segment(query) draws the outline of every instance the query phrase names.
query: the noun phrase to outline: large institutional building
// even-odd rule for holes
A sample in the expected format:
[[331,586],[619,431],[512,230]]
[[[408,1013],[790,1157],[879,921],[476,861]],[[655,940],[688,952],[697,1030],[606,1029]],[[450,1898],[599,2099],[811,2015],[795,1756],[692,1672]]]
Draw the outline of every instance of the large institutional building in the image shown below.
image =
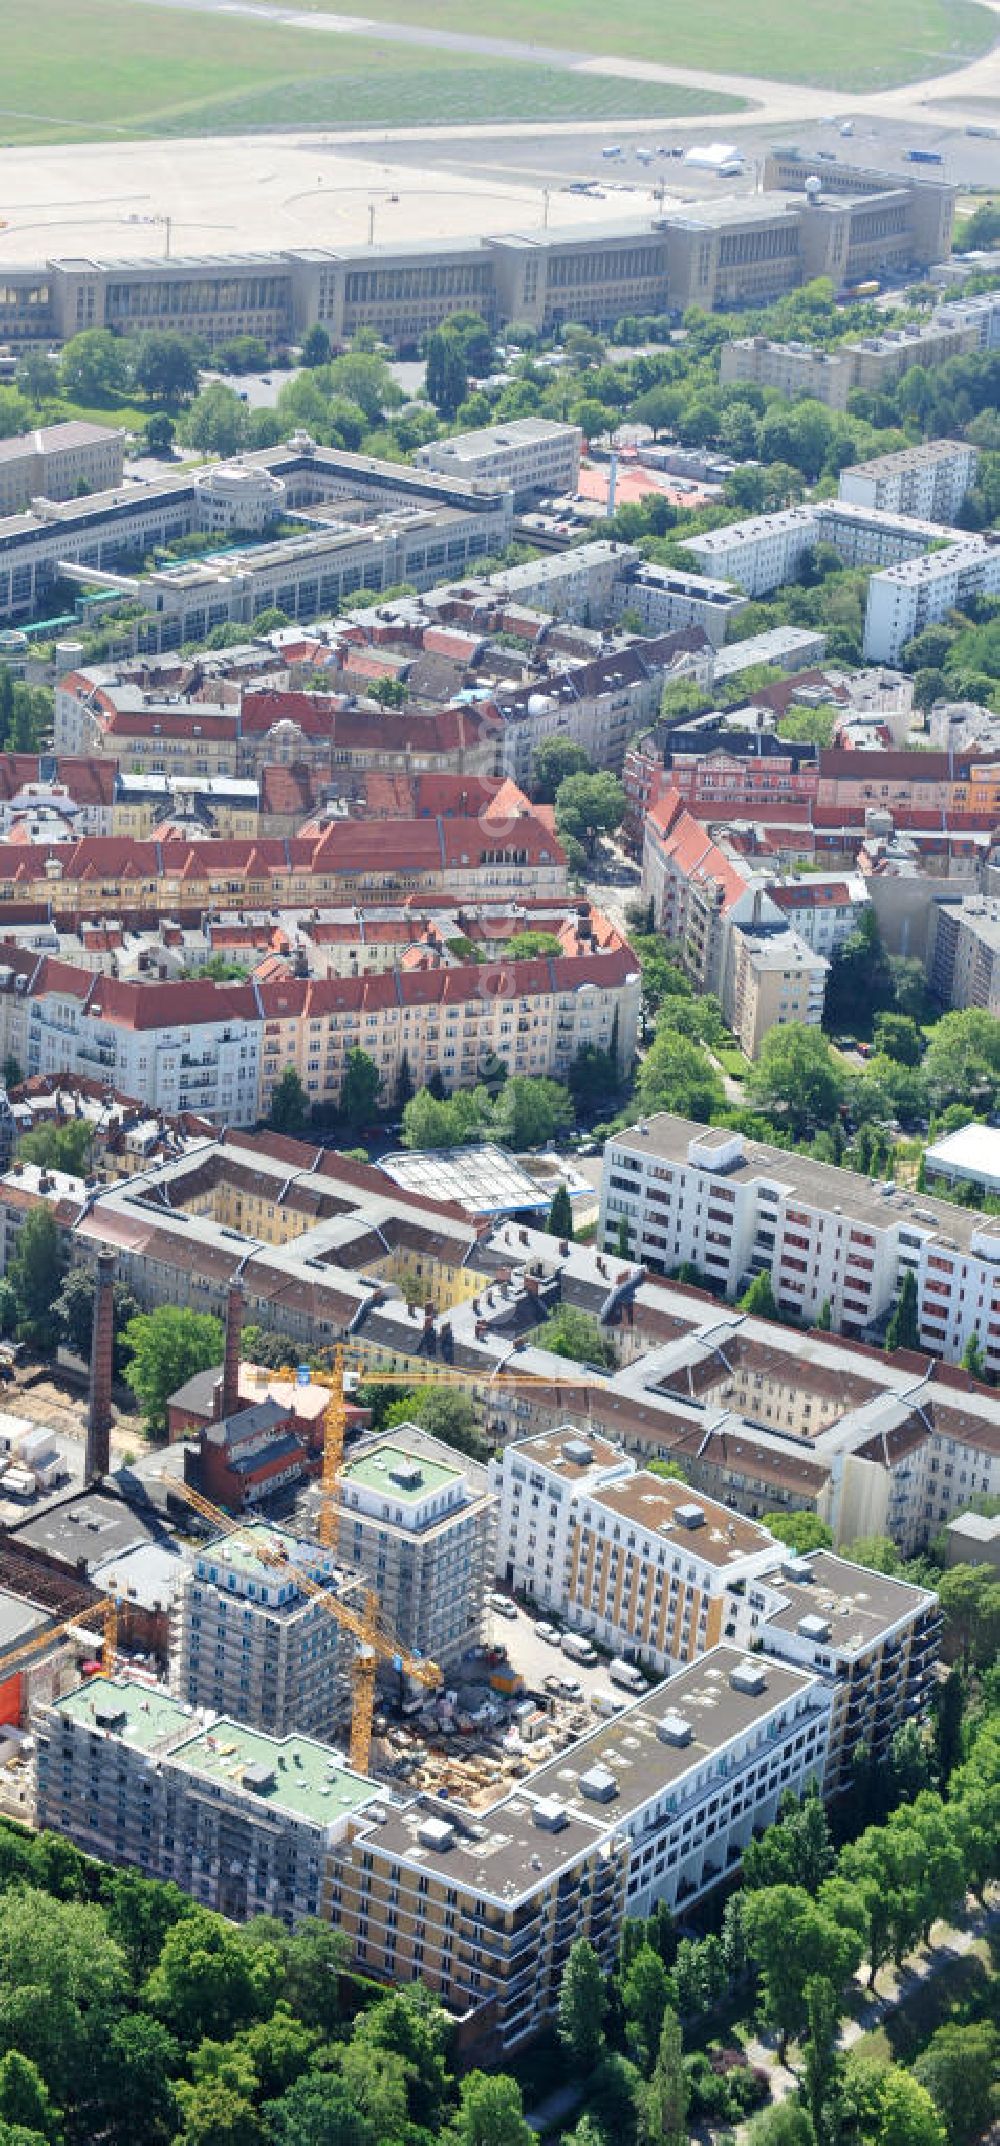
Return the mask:
[[805,192],[807,164],[769,164],[767,183],[776,191],[708,203],[665,205],[663,211],[603,225],[384,247],[302,248],[273,254],[135,261],[57,259],[37,268],[6,268],[0,295],[0,337],[14,345],[66,339],[90,327],[119,333],[176,328],[218,343],[243,332],[261,336],[271,348],[289,344],[317,321],[341,344],[366,327],[398,345],[410,345],[456,310],[474,310],[495,327],[513,319],[546,330],[569,320],[608,326],[623,315],[762,302],[822,274],[839,287],[862,278],[929,266],[950,253],[954,190],[936,180],[898,180],[874,171],[824,172],[822,193]]

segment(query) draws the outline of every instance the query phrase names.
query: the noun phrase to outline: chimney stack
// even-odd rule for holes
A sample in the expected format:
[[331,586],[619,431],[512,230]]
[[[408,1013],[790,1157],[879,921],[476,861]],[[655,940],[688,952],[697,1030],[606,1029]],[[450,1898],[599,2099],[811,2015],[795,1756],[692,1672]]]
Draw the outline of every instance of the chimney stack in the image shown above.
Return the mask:
[[221,1410],[222,1419],[226,1419],[239,1411],[239,1397],[240,1350],[245,1302],[241,1286],[236,1282],[229,1290],[226,1321]]
[[85,1459],[85,1484],[88,1488],[95,1480],[108,1474],[110,1466],[110,1431],[112,1419],[111,1393],[113,1370],[113,1289],[115,1273],[115,1258],[111,1252],[101,1251],[98,1256],[93,1314],[88,1417]]

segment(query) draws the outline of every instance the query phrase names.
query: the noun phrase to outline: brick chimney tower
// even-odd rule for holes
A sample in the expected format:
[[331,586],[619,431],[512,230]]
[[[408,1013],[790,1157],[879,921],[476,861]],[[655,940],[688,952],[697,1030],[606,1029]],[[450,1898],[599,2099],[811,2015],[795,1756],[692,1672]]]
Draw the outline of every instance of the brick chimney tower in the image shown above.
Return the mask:
[[239,1388],[240,1350],[245,1301],[240,1283],[234,1283],[229,1290],[226,1321],[224,1366],[223,1371],[221,1413],[223,1420],[236,1413],[240,1405]]
[[110,1471],[110,1431],[112,1420],[111,1394],[113,1370],[113,1289],[115,1274],[115,1258],[111,1252],[101,1251],[98,1256],[92,1330],[88,1420],[85,1459],[85,1485],[89,1485]]

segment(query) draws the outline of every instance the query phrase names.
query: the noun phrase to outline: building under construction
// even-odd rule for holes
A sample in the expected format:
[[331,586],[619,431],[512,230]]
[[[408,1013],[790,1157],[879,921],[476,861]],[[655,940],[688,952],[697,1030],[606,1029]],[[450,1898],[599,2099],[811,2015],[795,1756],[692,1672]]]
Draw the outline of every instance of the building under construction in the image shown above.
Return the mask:
[[280,1737],[292,1732],[328,1738],[342,1725],[349,1707],[349,1676],[354,1643],[317,1594],[305,1590],[305,1577],[346,1607],[361,1611],[365,1589],[361,1575],[339,1568],[331,1552],[257,1520],[198,1549],[180,1584],[174,1610],[171,1687],[183,1702],[223,1713]]

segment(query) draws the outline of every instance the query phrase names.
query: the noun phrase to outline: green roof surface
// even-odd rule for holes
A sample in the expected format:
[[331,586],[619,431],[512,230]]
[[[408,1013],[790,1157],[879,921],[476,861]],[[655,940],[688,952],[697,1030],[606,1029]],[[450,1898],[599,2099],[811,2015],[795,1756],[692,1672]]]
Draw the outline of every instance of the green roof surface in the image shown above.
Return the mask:
[[[402,1445],[383,1444],[347,1464],[342,1472],[349,1481],[398,1501],[416,1502],[454,1484],[462,1476],[462,1469],[430,1459],[421,1453],[412,1452]],[[420,1480],[411,1485],[398,1482],[391,1473],[396,1466],[419,1467]]]
[[269,1804],[319,1824],[327,1824],[349,1812],[356,1811],[381,1794],[377,1783],[350,1771],[337,1750],[297,1733],[280,1740],[225,1717],[195,1736],[173,1754],[174,1761],[209,1780],[240,1786],[246,1767],[261,1767],[274,1772],[274,1786],[253,1791],[260,1804]]
[[[120,1737],[123,1742],[140,1749],[151,1750],[168,1738],[179,1740],[190,1728],[190,1715],[181,1703],[164,1690],[121,1677],[94,1676],[56,1702],[57,1712],[97,1730],[106,1730]],[[98,1714],[123,1717],[120,1724],[98,1719]]]

